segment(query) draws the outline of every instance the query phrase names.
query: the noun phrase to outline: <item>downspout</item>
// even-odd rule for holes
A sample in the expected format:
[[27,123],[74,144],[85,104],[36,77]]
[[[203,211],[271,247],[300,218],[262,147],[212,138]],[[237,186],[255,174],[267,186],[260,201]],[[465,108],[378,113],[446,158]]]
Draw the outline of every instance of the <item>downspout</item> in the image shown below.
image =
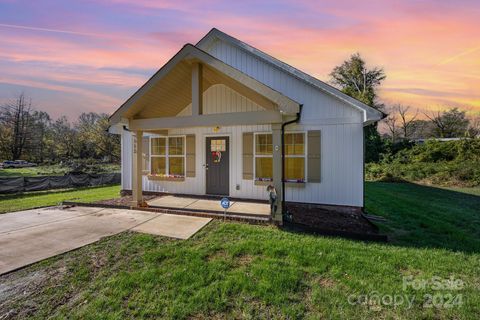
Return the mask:
[[284,173],[285,167],[285,127],[290,124],[297,123],[300,119],[303,106],[303,104],[299,104],[299,111],[296,115],[296,118],[292,120],[282,123],[281,129],[281,133],[282,155],[282,164],[281,168],[282,172],[281,178],[282,176],[282,213],[284,217],[288,217],[288,214],[286,210],[285,199],[285,171]]

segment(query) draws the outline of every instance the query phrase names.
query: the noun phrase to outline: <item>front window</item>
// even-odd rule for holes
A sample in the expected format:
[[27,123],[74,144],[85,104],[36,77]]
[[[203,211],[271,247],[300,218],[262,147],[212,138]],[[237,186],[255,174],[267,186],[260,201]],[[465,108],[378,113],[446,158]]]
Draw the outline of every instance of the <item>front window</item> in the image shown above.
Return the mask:
[[288,182],[305,182],[305,137],[304,133],[285,133],[285,180]]
[[185,160],[184,162],[185,156],[184,137],[169,137],[168,142],[168,151],[169,175],[176,176],[184,176],[184,166]]
[[151,137],[151,174],[156,175],[178,176],[183,177],[185,174],[185,137]]
[[[290,182],[305,182],[305,137],[304,133],[285,133],[285,181]],[[273,180],[273,153],[272,134],[268,133],[259,133],[255,135],[255,151],[254,155],[255,159],[255,179],[259,181],[269,181]]]
[[259,133],[255,135],[255,179],[261,181],[271,181],[273,178],[273,155],[272,134]]

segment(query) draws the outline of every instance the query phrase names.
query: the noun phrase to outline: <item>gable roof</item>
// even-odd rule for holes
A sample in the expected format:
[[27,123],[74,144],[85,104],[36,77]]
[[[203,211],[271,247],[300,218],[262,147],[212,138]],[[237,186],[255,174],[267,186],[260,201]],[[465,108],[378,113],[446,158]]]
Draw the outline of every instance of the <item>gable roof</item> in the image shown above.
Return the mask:
[[271,65],[320,90],[338,99],[363,112],[365,125],[375,122],[383,118],[383,113],[371,107],[356,99],[349,96],[337,89],[320,80],[269,55],[260,50],[253,47],[244,42],[233,37],[213,27],[196,45],[197,47],[204,48],[217,38],[240,48],[252,54],[261,60]]
[[[188,72],[188,64],[198,60],[205,65],[204,78],[206,83],[203,87],[204,91],[210,86],[216,83],[225,83],[240,93],[252,99],[256,99],[261,106],[271,109],[276,108],[286,114],[294,114],[298,112],[301,104],[238,70],[191,44],[187,44],[178,52],[123,104],[110,116],[110,124],[120,123],[123,116],[145,118],[152,117],[163,109],[155,106],[161,104],[163,91],[171,90],[179,84],[183,92],[183,98],[173,94],[169,94],[169,99],[174,99],[183,110],[191,101],[191,87],[190,82],[191,76]],[[163,110],[166,116],[172,116],[172,112],[182,110]],[[177,69],[177,75],[173,75]],[[148,110],[144,109],[149,106]]]

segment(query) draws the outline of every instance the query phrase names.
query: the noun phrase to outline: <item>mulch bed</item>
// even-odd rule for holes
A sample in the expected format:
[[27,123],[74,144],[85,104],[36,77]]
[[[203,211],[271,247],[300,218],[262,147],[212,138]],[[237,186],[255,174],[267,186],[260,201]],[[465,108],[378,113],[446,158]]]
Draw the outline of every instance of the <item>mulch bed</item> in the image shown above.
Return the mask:
[[324,208],[299,204],[288,204],[287,206],[289,211],[292,216],[292,222],[296,224],[303,225],[313,228],[317,228],[321,230],[328,230],[362,234],[378,234],[378,229],[363,217],[359,211],[352,210],[350,211],[331,210]]

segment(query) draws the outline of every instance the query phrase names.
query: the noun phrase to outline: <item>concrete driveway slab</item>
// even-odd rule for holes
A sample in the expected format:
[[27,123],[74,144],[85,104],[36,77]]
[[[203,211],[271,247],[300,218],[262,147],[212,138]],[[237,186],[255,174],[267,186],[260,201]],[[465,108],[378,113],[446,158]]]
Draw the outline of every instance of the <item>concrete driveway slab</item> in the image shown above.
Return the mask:
[[35,209],[4,214],[0,215],[0,234],[7,233],[13,231],[38,225],[51,223],[57,221],[65,220],[102,210],[102,208],[71,208],[67,210],[62,210],[56,207],[49,208],[45,208]]
[[[97,241],[103,237],[108,236],[124,231],[155,217],[159,214],[144,211],[109,209],[96,208],[96,212],[91,208],[77,208],[66,210],[52,210],[52,212],[38,211],[31,212],[27,211],[0,215],[0,227],[6,221],[6,226],[0,234],[0,275],[12,270],[83,246]],[[47,220],[43,221],[37,217],[45,215]],[[12,217],[12,215],[23,215],[23,217]],[[27,223],[30,216],[31,222]]]
[[115,209],[107,209],[96,207],[76,207],[65,209],[51,207],[4,214],[0,214],[0,274],[5,273],[30,264],[95,242],[104,237],[113,235],[130,229],[140,232],[185,239],[190,237],[212,220],[207,218],[165,214],[137,210]]
[[188,239],[213,219],[199,217],[168,214],[164,214],[137,226],[131,230],[134,231],[172,237],[182,239]]

